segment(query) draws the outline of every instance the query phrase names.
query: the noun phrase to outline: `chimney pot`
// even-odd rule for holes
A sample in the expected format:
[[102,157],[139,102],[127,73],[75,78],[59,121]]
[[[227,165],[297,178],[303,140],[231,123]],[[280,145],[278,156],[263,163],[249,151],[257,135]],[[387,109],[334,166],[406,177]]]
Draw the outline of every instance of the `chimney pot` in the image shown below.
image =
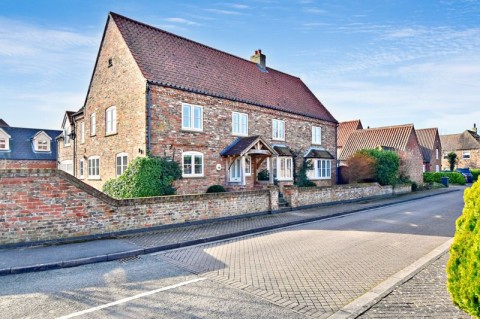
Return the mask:
[[262,55],[261,49],[259,49],[254,51],[254,55],[252,55],[249,60],[260,65],[260,67],[265,68],[266,66],[266,57],[263,53]]

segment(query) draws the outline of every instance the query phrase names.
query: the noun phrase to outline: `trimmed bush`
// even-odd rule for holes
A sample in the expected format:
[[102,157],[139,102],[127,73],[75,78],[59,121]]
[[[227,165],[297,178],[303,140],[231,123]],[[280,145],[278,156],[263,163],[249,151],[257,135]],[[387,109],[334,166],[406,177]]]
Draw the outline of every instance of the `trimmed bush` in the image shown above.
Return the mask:
[[480,169],[470,169],[471,172],[473,176],[473,181],[477,181],[478,179],[479,174],[480,176]]
[[103,192],[110,196],[118,199],[127,198],[149,197],[152,196],[171,195],[175,194],[175,189],[173,186],[173,182],[181,177],[181,170],[178,163],[161,158],[153,157],[138,157],[131,162],[123,174],[117,178],[107,181],[103,187]]
[[461,173],[455,172],[426,172],[424,173],[423,174],[423,179],[425,183],[431,183],[435,182],[437,183],[441,183],[441,178],[444,177],[448,177],[449,179],[449,184],[465,185],[465,179]]
[[258,180],[261,181],[268,181],[269,179],[269,173],[267,169],[262,169],[258,174]]
[[213,185],[209,187],[208,188],[206,192],[207,193],[217,193],[226,192],[225,188],[221,185]]
[[382,185],[395,185],[398,177],[400,164],[400,159],[397,153],[392,151],[388,151],[372,149],[358,151],[361,154],[369,155],[369,156],[375,159],[375,177],[377,182]]
[[480,219],[480,182],[475,182],[472,187],[466,189],[464,195],[464,200],[465,204],[462,215],[456,220],[456,230],[453,243],[450,249],[450,258],[447,265],[447,283],[448,289],[452,297],[454,304],[471,315],[480,318]]

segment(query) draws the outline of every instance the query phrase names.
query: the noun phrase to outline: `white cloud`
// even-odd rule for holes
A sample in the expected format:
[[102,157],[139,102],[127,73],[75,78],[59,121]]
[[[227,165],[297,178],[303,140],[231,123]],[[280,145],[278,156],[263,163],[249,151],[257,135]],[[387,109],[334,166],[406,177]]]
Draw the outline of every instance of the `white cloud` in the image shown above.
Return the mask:
[[188,25],[192,25],[199,26],[200,24],[196,22],[182,18],[174,17],[170,18],[166,18],[165,20],[168,22],[183,24]]
[[240,15],[241,13],[237,11],[228,10],[216,9],[205,9],[205,11],[206,11],[218,14],[227,15]]

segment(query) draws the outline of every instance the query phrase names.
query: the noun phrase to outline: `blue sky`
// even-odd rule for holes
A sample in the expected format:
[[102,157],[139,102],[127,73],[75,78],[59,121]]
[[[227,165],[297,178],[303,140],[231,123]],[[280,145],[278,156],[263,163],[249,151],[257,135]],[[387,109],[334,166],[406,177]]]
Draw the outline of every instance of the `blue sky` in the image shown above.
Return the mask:
[[472,127],[474,122],[480,125],[480,0],[421,1],[365,0],[236,1],[72,0],[0,0],[0,117],[12,126],[56,129],[60,128],[65,110],[77,110],[83,105],[108,12],[112,11],[247,59],[257,48],[266,54],[269,67],[300,77],[338,120],[342,121],[360,118],[365,126],[376,127],[380,126],[413,123],[417,128],[438,127],[441,134],[458,133]]

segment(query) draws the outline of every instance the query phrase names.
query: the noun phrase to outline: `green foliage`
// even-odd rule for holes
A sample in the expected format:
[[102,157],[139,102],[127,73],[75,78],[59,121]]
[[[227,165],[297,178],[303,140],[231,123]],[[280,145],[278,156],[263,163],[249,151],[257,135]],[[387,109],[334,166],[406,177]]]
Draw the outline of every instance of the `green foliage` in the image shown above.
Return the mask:
[[317,186],[314,182],[310,181],[307,176],[307,171],[312,169],[312,165],[310,161],[306,160],[305,159],[298,173],[295,184],[299,187],[313,187]]
[[167,195],[171,195],[175,194],[175,189],[172,184],[176,180],[181,178],[181,170],[178,163],[161,158],[153,157],[138,157],[131,162],[123,174],[117,178],[106,182],[103,187],[103,192],[112,197],[120,199],[123,198],[131,198],[155,196]]
[[455,172],[427,172],[423,173],[423,179],[425,183],[431,183],[435,182],[437,183],[441,183],[441,178],[444,177],[448,177],[449,179],[449,184],[452,184],[465,185],[465,179],[461,173]]
[[478,318],[480,317],[480,225],[479,221],[480,215],[480,182],[475,182],[472,187],[466,189],[464,195],[464,200],[465,204],[462,215],[456,220],[456,231],[453,243],[450,249],[450,258],[447,265],[447,285],[454,303],[460,308],[472,315]]
[[447,154],[447,160],[449,164],[450,170],[450,171],[454,171],[455,165],[457,164],[458,160],[457,154],[455,152],[451,152]]
[[226,192],[225,188],[221,185],[214,185],[210,186],[207,190],[206,193],[217,193]]
[[258,180],[261,181],[268,181],[269,179],[269,173],[267,169],[262,169],[258,174]]
[[360,154],[364,154],[369,156],[375,159],[375,177],[377,182],[382,185],[395,185],[399,174],[400,160],[398,154],[392,151],[388,151],[372,149],[358,151]]
[[470,169],[471,172],[473,176],[473,180],[474,182],[477,181],[480,174],[480,169]]

